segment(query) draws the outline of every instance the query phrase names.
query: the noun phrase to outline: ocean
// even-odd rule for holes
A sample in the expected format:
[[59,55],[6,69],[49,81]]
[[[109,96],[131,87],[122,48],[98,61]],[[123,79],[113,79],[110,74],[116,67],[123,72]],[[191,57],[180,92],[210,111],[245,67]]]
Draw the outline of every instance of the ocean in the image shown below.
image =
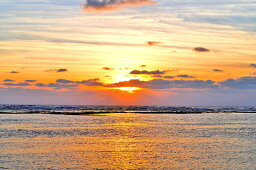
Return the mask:
[[130,112],[112,113],[101,113],[76,115],[54,114],[47,114],[48,112],[41,114],[35,113],[35,108],[32,113],[22,114],[26,110],[13,112],[10,108],[5,110],[0,116],[0,169],[240,169],[250,169],[254,170],[256,167],[256,118],[255,113],[223,113],[179,114],[155,113],[147,112],[147,114]]

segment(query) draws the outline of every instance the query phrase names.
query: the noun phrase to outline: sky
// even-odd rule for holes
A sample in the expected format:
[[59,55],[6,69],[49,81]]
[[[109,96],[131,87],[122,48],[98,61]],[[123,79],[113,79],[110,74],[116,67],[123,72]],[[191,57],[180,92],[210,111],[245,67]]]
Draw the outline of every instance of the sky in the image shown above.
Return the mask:
[[44,0],[0,0],[0,104],[53,104],[84,105],[159,105],[182,106],[256,106],[256,0],[182,0]]

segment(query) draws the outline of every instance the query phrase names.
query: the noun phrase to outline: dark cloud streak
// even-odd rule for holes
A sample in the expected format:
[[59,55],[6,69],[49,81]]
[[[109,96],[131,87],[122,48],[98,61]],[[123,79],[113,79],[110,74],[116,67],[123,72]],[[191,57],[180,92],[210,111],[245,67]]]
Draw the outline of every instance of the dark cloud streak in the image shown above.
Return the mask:
[[109,70],[107,71],[113,70],[115,69],[108,67],[104,67],[101,69],[105,70]]
[[210,50],[206,48],[202,47],[195,47],[193,50],[196,52],[209,52]]
[[36,82],[38,80],[25,80],[25,82]]
[[62,68],[58,69],[54,69],[44,70],[47,72],[55,72],[59,73],[63,72],[67,72],[69,71],[65,68]]
[[4,86],[12,86],[19,87],[30,86],[30,84],[28,83],[3,83]]
[[175,77],[184,78],[196,78],[193,76],[187,75],[185,74],[181,74],[183,75],[178,75]]
[[147,44],[149,46],[155,46],[159,44],[160,44],[160,42],[154,41],[148,41]]
[[151,5],[155,4],[155,2],[151,0],[86,0],[86,2],[84,6],[84,10],[87,12],[102,12],[115,10],[121,8],[128,6],[134,6],[147,5],[145,4]]
[[16,71],[12,71],[8,73],[14,74],[17,74],[21,72]]
[[63,79],[59,79],[55,81],[58,83],[62,83],[65,84],[74,83],[74,81]]
[[159,75],[164,74],[167,72],[165,71],[161,71],[157,70],[153,71],[141,70],[133,70],[129,73],[131,74],[135,74],[136,75],[137,74],[138,75],[142,74],[147,75]]
[[223,70],[219,69],[213,69],[214,72],[223,72]]
[[248,66],[255,68],[256,68],[256,64],[251,64]]
[[14,82],[15,80],[10,79],[7,79],[3,80],[3,82]]

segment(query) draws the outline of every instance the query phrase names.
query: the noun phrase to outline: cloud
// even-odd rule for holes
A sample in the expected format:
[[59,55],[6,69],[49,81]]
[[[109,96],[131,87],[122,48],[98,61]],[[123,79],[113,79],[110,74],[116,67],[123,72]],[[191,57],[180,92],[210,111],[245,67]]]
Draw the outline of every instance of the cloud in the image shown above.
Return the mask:
[[[127,103],[127,101],[123,101],[115,95],[112,93],[108,91],[88,90],[78,91],[77,89],[73,88],[72,89],[63,91],[47,89],[28,89],[17,87],[0,87],[0,104],[31,104],[64,105],[62,104],[69,105],[98,105],[107,104],[105,105],[122,104]],[[138,101],[141,101],[141,97],[140,100]]]
[[228,79],[224,81],[220,82],[221,85],[225,87],[231,88],[242,89],[256,89],[256,77],[254,76],[249,76],[247,77],[243,77],[236,79]]
[[15,80],[10,79],[7,79],[3,80],[3,82],[14,82]]
[[84,85],[87,86],[104,86],[104,84],[100,82],[99,83],[100,79],[98,78],[94,78],[96,79],[91,79],[80,81],[79,83]]
[[57,78],[56,83],[48,83],[50,84],[39,83],[35,84],[35,86],[40,87],[48,87],[61,88],[65,88],[76,87],[80,84],[87,86],[105,86],[105,84],[101,82],[99,78],[94,78],[96,79],[90,79],[81,81],[77,81],[62,79],[58,79]]
[[66,84],[54,83],[51,83],[47,84],[47,87],[62,88],[64,88],[75,87],[78,85],[74,84]]
[[64,68],[60,68],[62,69],[57,69],[56,72],[67,72],[68,70]]
[[13,86],[20,87],[18,86],[22,87],[26,86],[30,86],[30,84],[26,83],[3,83],[4,86]]
[[213,69],[214,72],[223,72],[223,70],[219,69]]
[[112,68],[108,67],[104,67],[101,69],[106,70],[115,70]]
[[184,75],[178,75],[175,77],[184,78],[196,78],[193,76],[189,76],[191,75],[182,74]]
[[140,70],[133,70],[129,73],[132,74],[140,74],[153,75],[157,75],[164,74],[167,72],[165,71],[160,71],[158,70],[154,71]]
[[114,10],[128,6],[134,6],[147,5],[145,4],[152,5],[154,4],[157,3],[151,0],[86,0],[86,2],[84,6],[84,10],[88,12],[99,12],[110,11]]
[[16,74],[21,72],[16,71],[12,71],[8,73]]
[[196,52],[209,52],[210,50],[206,48],[202,47],[195,47],[193,50]]
[[164,78],[168,79],[172,79],[176,77],[172,76],[164,76]]
[[151,77],[158,78],[162,78],[164,76],[157,74],[155,75],[154,75]]
[[55,72],[62,73],[60,72],[65,72],[69,71],[65,68],[59,68],[61,69],[56,69],[44,70],[47,72]]
[[256,64],[251,64],[248,66],[255,68],[256,68]]
[[50,84],[39,83],[35,84],[35,86],[40,87],[46,87],[61,88],[70,88],[75,87],[78,85],[73,83],[72,84],[68,83],[63,83],[63,82],[68,81],[70,80],[66,80],[62,82],[62,80],[64,79],[59,79],[55,81],[58,83],[48,83]]
[[154,41],[148,41],[147,44],[149,46],[154,46],[160,44],[160,42]]
[[148,65],[140,65],[140,67],[146,67]]
[[43,83],[38,83],[36,84],[35,85],[35,86],[40,87],[46,87],[47,85]]
[[[76,86],[80,84],[87,86],[92,86],[113,87],[138,87],[152,89],[161,89],[180,88],[192,88],[196,89],[209,88],[215,88],[219,86],[214,81],[210,80],[205,80],[207,81],[201,80],[171,80],[159,79],[155,79],[148,81],[142,81],[138,79],[132,79],[128,81],[124,81],[111,84],[105,84],[101,82],[99,78],[94,78],[96,79],[91,79],[80,81],[75,81],[60,79],[59,79],[55,81],[59,83],[51,83],[45,86],[50,87],[59,87],[59,88],[63,87],[72,87]],[[164,76],[167,78],[173,78],[175,77],[169,76]],[[44,84],[40,84],[40,86],[44,87],[45,85]],[[66,86],[65,85],[65,83],[73,83],[71,84],[66,84]]]
[[217,88],[218,86],[219,85],[215,85],[215,82],[211,80],[205,80],[207,81],[201,80],[169,80],[159,79],[155,79],[148,81],[143,81],[135,79],[127,81],[106,85],[108,86],[111,87],[136,87],[152,89],[162,89],[181,88],[193,88],[198,89],[213,88]]
[[38,80],[25,80],[25,82],[36,82]]
[[56,82],[59,83],[67,84],[70,83],[75,83],[75,81],[63,79],[57,79]]

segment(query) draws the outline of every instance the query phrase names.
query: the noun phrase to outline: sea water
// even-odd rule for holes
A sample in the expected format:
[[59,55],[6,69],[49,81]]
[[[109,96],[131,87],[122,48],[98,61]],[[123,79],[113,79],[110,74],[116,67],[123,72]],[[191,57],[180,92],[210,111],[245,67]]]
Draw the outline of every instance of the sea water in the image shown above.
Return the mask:
[[230,114],[156,114],[114,113],[116,114],[82,115],[62,115],[40,114],[0,114],[0,169],[114,169],[250,169],[254,170],[256,167],[256,115],[248,113],[242,114],[238,113]]

